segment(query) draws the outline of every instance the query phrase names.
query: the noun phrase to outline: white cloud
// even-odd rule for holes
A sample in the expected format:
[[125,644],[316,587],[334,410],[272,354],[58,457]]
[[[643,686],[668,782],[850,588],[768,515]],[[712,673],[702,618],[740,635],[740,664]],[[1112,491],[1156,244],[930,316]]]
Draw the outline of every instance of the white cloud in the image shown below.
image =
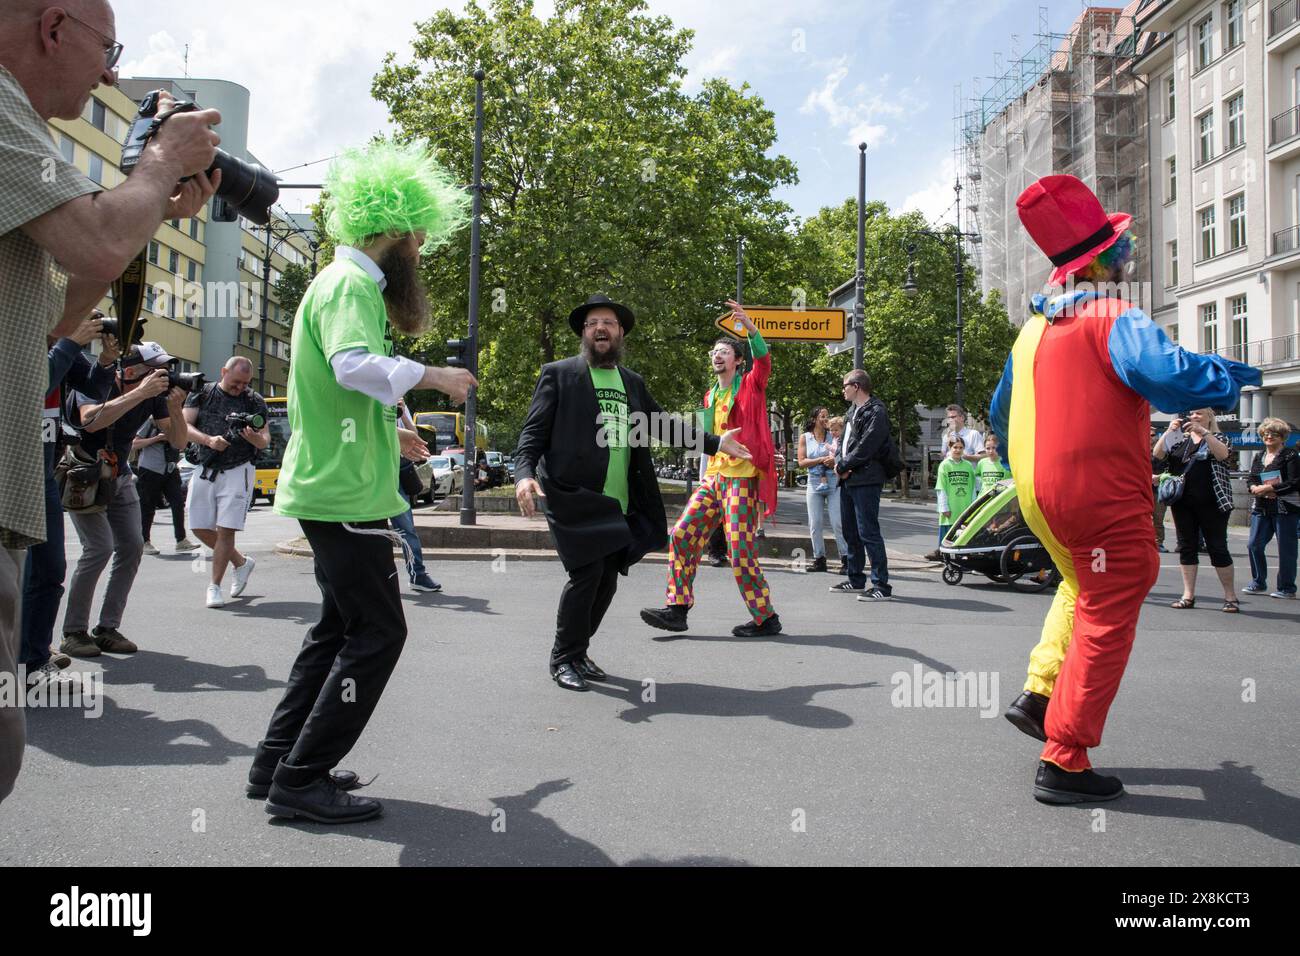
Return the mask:
[[920,211],[931,224],[938,224],[941,220],[947,222],[953,221],[955,211],[953,205],[955,198],[954,187],[956,164],[952,156],[948,155],[938,163],[939,169],[928,184],[907,196],[903,201],[898,211],[903,212],[914,210]]
[[820,86],[810,91],[800,109],[801,114],[823,114],[833,128],[847,130],[844,143],[851,145],[866,142],[869,150],[894,139],[893,131],[885,120],[903,118],[920,110],[910,87],[895,91],[890,89],[890,78],[886,73],[870,85],[860,81],[852,90],[840,91],[850,72],[849,57],[840,57],[832,62]]

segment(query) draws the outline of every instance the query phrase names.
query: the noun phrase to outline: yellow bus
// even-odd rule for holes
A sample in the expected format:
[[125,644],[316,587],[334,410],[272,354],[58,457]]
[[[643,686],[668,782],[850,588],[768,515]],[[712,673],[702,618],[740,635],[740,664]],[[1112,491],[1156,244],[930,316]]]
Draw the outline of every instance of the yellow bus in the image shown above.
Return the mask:
[[255,462],[256,473],[253,500],[263,496],[270,504],[274,502],[280,469],[291,432],[287,411],[287,396],[265,398],[268,411],[268,424],[271,441],[267,448],[259,452]]
[[[424,439],[431,449],[438,453],[452,447],[465,448],[465,417],[463,413],[446,411],[419,412],[414,415],[414,420]],[[485,451],[489,448],[488,427],[482,420],[476,420],[476,446]]]

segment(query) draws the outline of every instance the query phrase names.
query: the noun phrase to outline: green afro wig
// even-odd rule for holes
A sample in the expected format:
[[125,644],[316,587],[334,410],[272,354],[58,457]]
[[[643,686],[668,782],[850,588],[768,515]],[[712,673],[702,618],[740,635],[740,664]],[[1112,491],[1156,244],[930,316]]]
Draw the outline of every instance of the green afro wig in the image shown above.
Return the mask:
[[445,243],[468,222],[469,195],[457,185],[451,173],[436,162],[428,143],[418,140],[406,145],[383,141],[344,152],[329,168],[324,184],[327,191],[326,231],[336,243],[358,247],[376,235],[397,236],[420,232],[427,234],[422,253]]

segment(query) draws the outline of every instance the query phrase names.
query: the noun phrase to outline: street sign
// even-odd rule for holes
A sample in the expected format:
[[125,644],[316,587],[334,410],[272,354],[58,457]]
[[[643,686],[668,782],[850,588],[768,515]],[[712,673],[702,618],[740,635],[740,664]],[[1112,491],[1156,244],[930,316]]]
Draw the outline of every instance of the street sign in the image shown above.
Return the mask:
[[[746,306],[745,310],[765,340],[817,342],[830,342],[845,338],[845,313],[843,309],[825,308],[809,308],[798,310],[788,307]],[[738,329],[731,311],[715,320],[715,325],[724,332],[736,338],[744,338],[743,328]]]
[[[856,281],[852,278],[831,292],[829,304],[833,307],[843,309],[851,316],[856,302]],[[852,351],[854,344],[851,329],[846,328],[846,334],[836,341],[826,343],[826,348],[829,354],[834,355],[844,351]]]

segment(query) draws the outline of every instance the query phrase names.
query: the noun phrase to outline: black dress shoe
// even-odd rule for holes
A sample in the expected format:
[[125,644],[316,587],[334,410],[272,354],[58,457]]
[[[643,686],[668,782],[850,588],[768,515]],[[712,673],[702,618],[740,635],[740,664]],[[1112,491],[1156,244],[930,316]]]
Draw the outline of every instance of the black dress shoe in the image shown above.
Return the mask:
[[556,666],[551,666],[551,675],[558,686],[565,689],[576,691],[589,691],[589,685],[577,668],[574,666],[574,662],[566,662]]
[[661,608],[641,609],[640,614],[643,621],[653,627],[673,632],[682,632],[688,630],[687,620],[688,608],[683,605],[671,605]]
[[1046,761],[1040,761],[1035,781],[1034,796],[1039,802],[1056,805],[1102,802],[1115,799],[1123,795],[1125,791],[1121,782],[1117,777],[1103,776],[1089,769],[1081,772],[1068,772]]
[[816,572],[827,572],[828,570],[826,558],[824,556],[815,558],[809,566],[807,570],[811,573]]
[[733,628],[733,635],[741,637],[758,637],[775,635],[781,633],[782,627],[778,614],[773,613],[759,624],[751,622]]
[[[264,799],[268,796],[273,776],[273,771],[254,765],[250,770],[245,792],[249,798]],[[351,791],[364,787],[357,774],[351,771],[343,770],[330,773],[330,780],[343,791]]]
[[589,681],[603,681],[607,679],[607,674],[588,656],[584,656],[571,662],[574,668],[579,674],[583,678]]
[[301,818],[325,824],[337,824],[363,821],[377,817],[382,813],[382,805],[374,799],[355,796],[339,788],[327,776],[322,776],[305,787],[285,786],[273,780],[270,786],[265,809],[268,814],[287,819]]
[[1039,694],[1025,691],[1008,708],[1004,715],[1015,727],[1025,734],[1045,742],[1047,738],[1044,727],[1046,711],[1049,703],[1049,698]]

